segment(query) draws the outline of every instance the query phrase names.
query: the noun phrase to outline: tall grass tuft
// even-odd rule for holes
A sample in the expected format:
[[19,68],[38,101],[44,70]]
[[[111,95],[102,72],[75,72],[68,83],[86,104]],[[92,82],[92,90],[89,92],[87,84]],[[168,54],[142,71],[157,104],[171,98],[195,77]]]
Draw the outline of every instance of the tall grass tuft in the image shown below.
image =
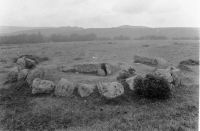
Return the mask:
[[156,75],[150,74],[148,74],[144,77],[146,78],[141,78],[135,81],[135,90],[136,94],[137,94],[146,98],[153,99],[166,99],[170,97],[171,93],[170,86],[167,80],[162,77]]

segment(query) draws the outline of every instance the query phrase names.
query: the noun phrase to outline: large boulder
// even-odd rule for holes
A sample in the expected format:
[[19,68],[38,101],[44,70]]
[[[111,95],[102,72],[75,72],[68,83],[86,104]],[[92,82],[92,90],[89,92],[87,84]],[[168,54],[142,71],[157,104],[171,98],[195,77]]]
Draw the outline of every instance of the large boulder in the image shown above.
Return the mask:
[[130,90],[134,91],[135,90],[134,86],[135,88],[135,84],[138,79],[142,78],[142,76],[136,75],[134,76],[133,76],[129,78],[126,79],[126,83],[128,84]]
[[76,86],[74,83],[69,81],[69,80],[62,78],[61,79],[56,86],[54,93],[56,96],[64,96],[68,97],[72,95]]
[[122,95],[124,93],[124,89],[122,84],[117,82],[113,82],[103,83],[99,82],[97,85],[98,90],[101,95],[108,99],[112,99]]
[[134,62],[137,63],[146,64],[147,65],[156,67],[161,68],[166,68],[170,65],[169,64],[165,59],[158,57],[152,58],[141,56],[135,55],[134,58]]
[[18,74],[18,79],[17,77],[18,81],[23,80],[25,80],[27,77],[29,70],[27,69],[24,69],[20,70]]
[[37,94],[50,93],[54,90],[55,86],[55,85],[52,81],[46,80],[41,80],[40,78],[36,78],[33,80],[32,87],[32,94]]
[[78,89],[78,94],[82,97],[86,97],[93,93],[96,86],[91,84],[87,84],[79,83],[77,87]]
[[35,68],[28,73],[27,78],[28,79],[26,79],[29,85],[31,85],[33,81],[35,78],[39,78],[44,79],[45,75],[45,69],[41,67],[37,67],[39,68]]

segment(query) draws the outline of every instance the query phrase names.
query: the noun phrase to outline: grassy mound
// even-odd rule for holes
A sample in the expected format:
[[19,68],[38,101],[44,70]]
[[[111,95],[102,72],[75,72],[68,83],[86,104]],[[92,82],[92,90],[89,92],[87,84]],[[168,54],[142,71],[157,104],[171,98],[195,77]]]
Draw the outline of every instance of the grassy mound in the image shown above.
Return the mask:
[[154,99],[164,99],[169,98],[171,93],[170,86],[166,79],[165,79],[162,77],[150,74],[148,74],[144,77],[146,78],[140,78],[135,81],[135,86],[134,84],[135,88],[136,94],[143,96],[147,98]]

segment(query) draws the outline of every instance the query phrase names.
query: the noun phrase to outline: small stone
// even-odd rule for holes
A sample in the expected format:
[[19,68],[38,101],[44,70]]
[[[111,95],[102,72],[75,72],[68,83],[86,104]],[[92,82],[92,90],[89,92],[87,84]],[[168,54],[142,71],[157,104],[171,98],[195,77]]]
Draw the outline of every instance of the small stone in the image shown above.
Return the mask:
[[115,82],[101,83],[102,82],[98,83],[97,87],[99,91],[99,93],[103,96],[108,99],[112,99],[122,95],[124,93],[124,89],[121,83]]
[[95,89],[95,85],[89,84],[85,84],[81,83],[79,84],[78,85],[78,92],[81,97],[86,97],[93,93],[94,89]]
[[74,83],[69,81],[69,80],[62,78],[61,79],[58,83],[55,89],[54,94],[57,96],[67,96],[68,97],[72,95],[74,91],[75,87],[75,84]]
[[40,78],[36,78],[33,80],[32,87],[32,94],[37,94],[46,93],[50,93],[54,90],[55,86],[55,85],[52,81],[46,80],[41,80]]

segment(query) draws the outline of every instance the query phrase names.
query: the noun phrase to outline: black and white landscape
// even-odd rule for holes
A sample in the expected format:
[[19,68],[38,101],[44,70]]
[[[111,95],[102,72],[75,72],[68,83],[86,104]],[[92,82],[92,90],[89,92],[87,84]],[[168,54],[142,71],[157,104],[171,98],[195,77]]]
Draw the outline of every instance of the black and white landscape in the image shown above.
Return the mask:
[[[7,2],[0,2],[10,10],[8,10],[2,6],[3,13],[0,13],[2,19],[0,29],[0,130],[5,131],[82,131],[149,131],[153,130],[170,131],[179,131],[198,130],[199,92],[199,28],[197,19],[193,16],[197,1],[189,2],[185,0],[181,3],[176,0],[172,6],[166,0],[150,2],[131,0],[106,1],[96,2],[89,0],[81,1],[77,0],[59,1],[59,2],[43,0],[37,3],[32,0],[22,0],[18,7],[13,6],[17,3],[9,1]],[[186,4],[190,10],[186,9]],[[115,15],[120,18],[116,19]]]

